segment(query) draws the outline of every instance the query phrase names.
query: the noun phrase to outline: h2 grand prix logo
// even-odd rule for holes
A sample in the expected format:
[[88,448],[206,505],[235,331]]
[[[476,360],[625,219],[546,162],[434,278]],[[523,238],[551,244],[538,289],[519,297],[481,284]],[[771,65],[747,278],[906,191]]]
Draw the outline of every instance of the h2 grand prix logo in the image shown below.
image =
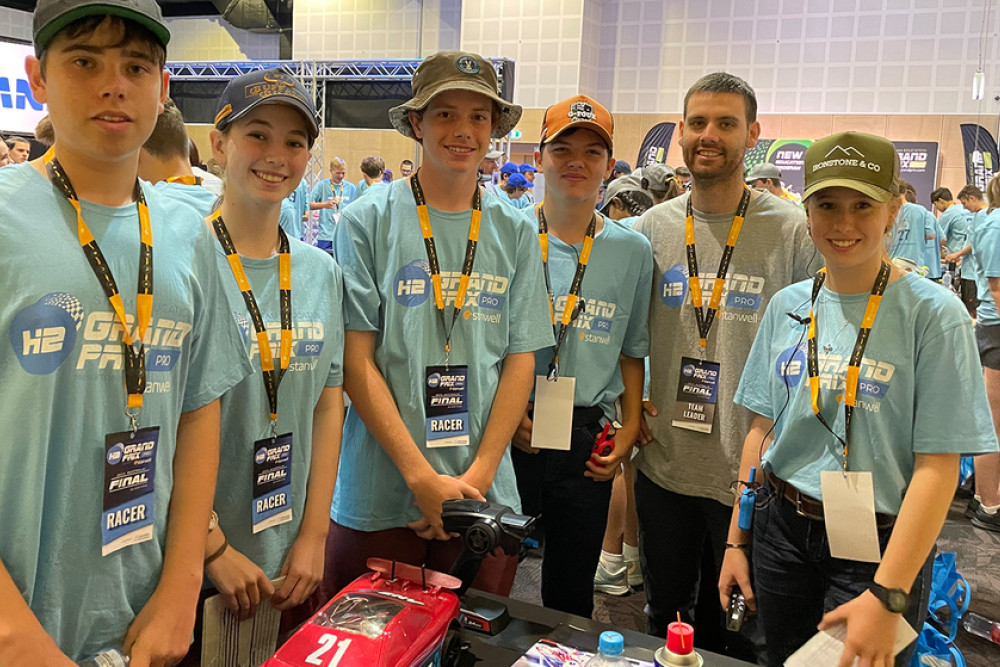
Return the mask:
[[[495,323],[499,322],[500,312],[505,306],[509,281],[507,277],[474,271],[470,275],[463,306],[465,319],[484,320]],[[392,285],[393,296],[399,304],[410,308],[420,306],[433,296],[433,286],[430,275],[430,269],[427,260],[416,260],[401,267],[395,274]],[[460,284],[461,273],[456,271],[441,271],[442,294],[445,304],[449,305],[453,304]],[[481,310],[495,311],[491,313],[473,312]]]
[[[727,309],[738,309],[756,311],[760,310],[763,304],[763,292],[766,280],[762,277],[739,273],[731,269],[724,283],[722,294],[722,308]],[[687,268],[681,264],[675,264],[662,275],[658,288],[660,300],[667,308],[680,308],[689,298],[689,281]],[[702,296],[705,306],[709,302],[715,279],[714,275],[701,275],[699,279],[702,291]]]
[[78,332],[83,322],[85,314],[79,300],[67,293],[51,293],[44,296],[34,304],[24,309],[14,317],[9,332],[10,342],[20,364],[25,371],[34,375],[45,375],[53,372],[67,359],[74,348]]
[[[860,368],[857,395],[880,401],[888,393],[895,370],[895,365],[885,362],[863,357]],[[838,402],[845,387],[846,374],[849,364],[849,356],[837,353],[820,352],[817,361],[820,389],[839,392]],[[802,344],[784,350],[777,358],[774,369],[777,377],[789,387],[796,387],[808,374],[807,357]],[[877,405],[873,404],[872,410],[877,411]],[[859,404],[866,409],[869,405]]]

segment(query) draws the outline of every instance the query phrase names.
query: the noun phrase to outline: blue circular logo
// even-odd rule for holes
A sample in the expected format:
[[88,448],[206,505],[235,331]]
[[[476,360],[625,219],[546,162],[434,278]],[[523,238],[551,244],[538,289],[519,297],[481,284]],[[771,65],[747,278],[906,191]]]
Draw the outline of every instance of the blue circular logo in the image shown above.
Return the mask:
[[473,75],[478,74],[481,70],[479,63],[473,56],[460,56],[456,61],[456,67],[462,72],[466,74]]
[[24,370],[32,375],[45,375],[54,372],[69,356],[74,348],[76,336],[84,318],[84,311],[78,299],[67,293],[50,293],[15,315],[9,328],[9,340],[16,357]]
[[427,382],[427,386],[431,388],[436,388],[440,386],[441,380],[440,374],[434,373],[428,377]]
[[115,443],[108,451],[106,456],[107,458],[107,462],[111,465],[116,465],[121,462],[124,452],[124,446],[120,443]]
[[684,376],[688,377],[692,377],[695,371],[694,366],[690,364],[688,364],[682,367],[682,372]]
[[430,271],[426,260],[417,260],[406,265],[399,269],[395,275],[393,282],[394,296],[398,303],[406,307],[415,307],[425,303],[433,289],[430,279]]
[[659,295],[664,305],[670,308],[679,308],[683,305],[688,289],[688,278],[681,264],[676,264],[665,272],[662,277],[659,286]]
[[788,387],[794,387],[798,385],[807,372],[807,360],[805,352],[798,346],[787,349],[780,354],[776,361],[775,370],[777,377],[783,381]]
[[255,454],[255,461],[258,465],[264,463],[267,459],[267,451],[266,447],[261,447]]

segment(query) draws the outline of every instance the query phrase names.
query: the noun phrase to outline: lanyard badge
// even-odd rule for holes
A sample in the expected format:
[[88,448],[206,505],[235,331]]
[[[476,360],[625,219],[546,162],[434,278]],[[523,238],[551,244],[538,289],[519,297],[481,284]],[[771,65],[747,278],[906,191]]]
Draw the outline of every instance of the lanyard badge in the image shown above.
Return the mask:
[[477,184],[473,197],[471,218],[465,255],[458,289],[455,297],[450,327],[446,322],[444,312],[445,308],[439,262],[427,205],[418,179],[419,169],[410,178],[410,184],[415,200],[430,271],[436,307],[445,335],[445,368],[450,365],[451,336],[463,306],[476,255],[482,214],[480,189]]
[[845,430],[843,439],[833,431],[821,413],[819,391],[818,355],[816,336],[818,325],[815,310],[815,304],[826,276],[826,269],[821,269],[814,278],[810,304],[808,332],[807,365],[812,407],[814,413],[821,423],[842,444],[843,470],[845,477],[848,469],[848,449],[852,421],[860,375],[860,367],[874,321],[890,276],[890,265],[883,261],[872,288],[846,373],[844,394]]
[[129,420],[132,435],[138,430],[138,417],[142,410],[146,379],[144,340],[152,316],[153,296],[153,242],[149,211],[142,189],[137,178],[135,188],[140,230],[140,245],[138,273],[136,325],[138,337],[134,340],[126,320],[126,315],[119,291],[109,265],[84,220],[80,200],[55,155],[54,145],[43,157],[50,181],[70,203],[76,212],[78,238],[89,263],[113,309],[123,333],[122,340],[127,398],[125,413]]
[[[589,261],[596,233],[596,213],[594,213],[589,223],[572,282],[556,332],[556,342],[553,348],[553,357],[548,370],[548,380],[553,381],[558,379],[559,352],[570,326],[584,310],[584,302],[580,297],[582,283]],[[542,203],[536,205],[536,215],[538,222],[538,232],[547,291],[549,296],[550,316],[553,327],[557,327],[555,313],[555,305],[548,265],[549,246],[548,229]]]

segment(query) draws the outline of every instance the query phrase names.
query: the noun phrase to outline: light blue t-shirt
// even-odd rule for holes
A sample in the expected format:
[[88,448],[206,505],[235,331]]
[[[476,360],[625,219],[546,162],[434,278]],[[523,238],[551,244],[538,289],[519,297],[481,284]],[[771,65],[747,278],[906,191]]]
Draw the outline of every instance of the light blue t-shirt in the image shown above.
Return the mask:
[[[553,339],[536,230],[521,216],[492,197],[482,197],[482,219],[476,255],[464,307],[452,333],[451,363],[468,365],[469,430],[471,446],[427,448],[424,404],[426,367],[445,363],[445,336],[435,304],[421,229],[409,181],[400,179],[387,187],[375,188],[344,211],[334,236],[334,251],[344,273],[346,329],[376,332],[375,362],[384,377],[406,427],[433,468],[441,474],[457,475],[466,472],[473,460],[490,413],[505,355],[551,347]],[[346,420],[339,475],[330,518],[352,529],[370,531],[399,527],[420,517],[412,495],[391,459],[369,432],[355,410],[349,410]],[[429,209],[441,269],[446,321],[450,323],[467,241],[471,211],[445,212]],[[509,453],[505,453],[486,499],[519,508],[519,499]]]
[[299,220],[301,221],[306,212],[309,210],[309,189],[305,179],[303,179],[292,193],[285,200],[291,203],[294,207]]
[[279,221],[279,225],[291,239],[301,240],[304,233],[304,225],[301,216],[297,216],[297,210],[296,205],[286,198],[282,200]]
[[[913,473],[915,453],[979,454],[998,450],[971,321],[960,300],[952,292],[912,272],[887,285],[862,361],[849,453],[849,470],[873,472],[876,511],[896,515]],[[808,377],[805,327],[789,317],[787,312],[807,317],[812,281],[808,279],[781,290],[769,304],[749,356],[734,401],[776,422],[773,442],[762,460],[773,473],[809,496],[821,498],[820,471],[842,469],[842,446],[822,425],[812,411]],[[824,286],[814,307],[817,316],[821,410],[834,432],[844,436],[844,410],[837,398],[843,392],[846,369],[870,294],[837,295]]]
[[[0,169],[0,295],[0,421],[8,433],[0,442],[0,558],[35,616],[64,653],[76,661],[123,641],[127,627],[152,595],[161,574],[178,423],[182,415],[216,400],[252,370],[240,346],[221,284],[210,229],[191,208],[146,183],[142,186],[149,205],[154,250],[152,318],[146,336],[147,383],[139,427],[160,426],[155,468],[154,539],[101,557],[105,435],[127,430],[121,332],[112,308],[81,249],[77,235],[77,217],[70,203],[30,164],[20,164]],[[139,251],[138,206],[108,207],[82,202],[83,216],[111,268],[130,322],[135,317]]]
[[902,206],[893,225],[890,237],[889,254],[891,258],[902,257],[911,261],[918,266],[927,266],[926,238],[928,225],[928,216],[936,226],[936,221],[927,210],[916,204],[906,202]]
[[359,197],[365,193],[368,189],[370,187],[367,182],[363,177],[357,184],[356,189],[355,199]]
[[526,208],[534,206],[523,197],[512,200],[506,192],[502,192],[500,199],[507,204],[518,211]]
[[954,204],[943,211],[938,219],[938,225],[946,242],[949,252],[954,253],[965,247],[967,239],[969,225],[972,219],[972,213],[959,204]]
[[[647,238],[604,217],[604,226],[595,238],[580,291],[585,307],[566,334],[560,354],[559,372],[561,376],[576,377],[575,405],[581,407],[600,406],[608,419],[615,419],[615,402],[624,391],[620,367],[620,355],[641,359],[649,354],[648,313],[652,290],[652,250]],[[551,287],[555,298],[555,316],[558,323],[561,318],[583,244],[567,245],[550,232],[548,268]],[[536,375],[547,375],[553,352],[548,348],[536,352]],[[536,212],[532,209],[523,213],[528,223],[537,229]]]
[[933,279],[940,279],[942,275],[942,266],[940,242],[940,238],[943,236],[937,219],[934,215],[925,209],[927,214],[924,218],[925,256],[924,264],[928,267],[927,277]]
[[980,303],[977,309],[977,321],[984,326],[1000,324],[1000,315],[989,286],[989,277],[1000,278],[1000,209],[985,209],[977,213],[971,238],[973,249],[971,254],[975,257],[977,269],[976,273],[977,293]]
[[213,192],[200,185],[190,185],[178,182],[161,181],[155,184],[155,189],[163,193],[165,198],[172,199],[185,203],[195,210],[203,218],[209,216],[219,198]]
[[[252,534],[252,514],[255,441],[270,436],[269,402],[263,379],[253,323],[221,246],[217,243],[217,261],[230,306],[254,371],[221,399],[221,461],[214,506],[229,542],[271,577],[277,577],[288,551],[298,534],[303,516],[312,451],[314,409],[324,388],[342,386],[343,332],[343,286],[340,268],[328,253],[295,240],[290,240],[292,275],[292,358],[278,390],[278,434],[293,433],[291,480],[292,490],[292,521]],[[269,335],[276,367],[279,359],[280,325],[278,255],[268,259],[241,259]],[[324,473],[336,476],[335,469]]]
[[328,209],[319,209],[319,220],[320,224],[318,240],[330,242],[333,238],[333,230],[336,224],[334,214],[342,210],[356,197],[354,185],[346,181],[333,185],[329,179],[325,179],[316,184],[309,197],[310,202],[320,202],[335,201],[336,207]]

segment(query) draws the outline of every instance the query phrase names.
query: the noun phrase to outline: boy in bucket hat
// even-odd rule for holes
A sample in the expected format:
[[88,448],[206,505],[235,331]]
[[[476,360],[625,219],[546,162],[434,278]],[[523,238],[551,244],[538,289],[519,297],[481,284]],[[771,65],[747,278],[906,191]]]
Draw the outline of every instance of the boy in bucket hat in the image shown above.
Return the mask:
[[[520,505],[507,446],[528,399],[534,365],[533,352],[552,344],[538,242],[533,229],[511,208],[478,187],[477,169],[490,147],[490,139],[505,136],[519,120],[521,109],[498,96],[496,74],[489,61],[470,53],[442,52],[425,59],[413,78],[413,99],[389,111],[394,128],[423,145],[422,165],[414,175],[373,191],[344,211],[334,234],[334,253],[344,271],[346,320],[344,383],[354,405],[346,419],[339,477],[332,506],[323,592],[328,598],[364,571],[367,557],[380,556],[447,570],[459,552],[459,544],[442,529],[441,502],[451,498],[484,498],[518,509]],[[507,557],[488,557],[474,586],[507,593],[517,564]]]
[[[166,95],[165,48],[169,35],[156,2],[40,0],[34,15],[35,57],[26,58],[26,73],[35,98],[47,105],[57,141],[44,158],[4,169],[0,177],[0,233],[6,241],[0,255],[0,290],[5,295],[0,352],[0,421],[16,435],[0,443],[0,506],[0,665],[70,665],[111,646],[125,651],[135,666],[174,664],[187,650],[191,637],[218,460],[219,396],[250,372],[222,292],[211,235],[196,212],[137,179],[139,151],[152,132]],[[24,198],[31,202],[31,226],[25,224]]]

